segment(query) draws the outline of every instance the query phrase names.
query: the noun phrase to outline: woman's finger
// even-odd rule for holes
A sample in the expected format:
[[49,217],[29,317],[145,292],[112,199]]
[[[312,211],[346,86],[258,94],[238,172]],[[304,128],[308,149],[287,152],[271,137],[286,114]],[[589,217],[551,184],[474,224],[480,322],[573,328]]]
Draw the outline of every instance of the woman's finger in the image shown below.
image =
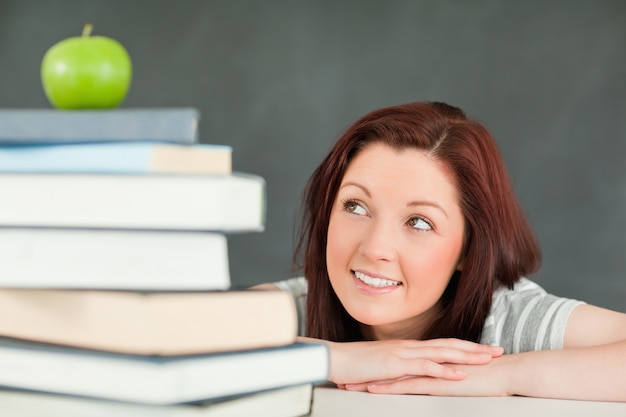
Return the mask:
[[494,356],[487,352],[482,351],[470,352],[456,348],[436,346],[423,346],[419,347],[405,347],[396,349],[394,353],[400,360],[409,359],[426,359],[434,362],[441,363],[474,364],[484,364],[489,362]]
[[[427,377],[415,377],[389,381],[385,381],[362,384],[358,388],[359,391],[366,391],[379,394],[424,394],[431,395],[436,394],[435,388],[438,383],[438,379]],[[347,390],[352,390],[351,387],[346,387]]]
[[460,350],[471,353],[479,353],[483,352],[491,355],[494,357],[501,356],[505,350],[501,347],[482,344],[460,339],[448,338],[444,339],[414,340],[406,340],[407,345],[416,347],[434,347],[451,348]]
[[418,376],[425,376],[456,380],[462,379],[467,375],[463,370],[458,370],[453,367],[441,364],[436,362],[431,359],[413,358],[408,359],[398,358],[387,359],[385,365],[386,371],[381,373],[382,379],[396,380],[400,378]]

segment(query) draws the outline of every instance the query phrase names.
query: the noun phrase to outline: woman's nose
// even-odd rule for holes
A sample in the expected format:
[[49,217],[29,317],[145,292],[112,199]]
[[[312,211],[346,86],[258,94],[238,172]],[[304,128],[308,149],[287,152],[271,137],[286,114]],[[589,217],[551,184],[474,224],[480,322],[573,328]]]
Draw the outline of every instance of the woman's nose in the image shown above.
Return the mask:
[[392,226],[386,224],[380,221],[373,220],[367,230],[363,235],[359,248],[359,252],[372,261],[390,261],[395,260],[396,256],[395,246],[398,240]]

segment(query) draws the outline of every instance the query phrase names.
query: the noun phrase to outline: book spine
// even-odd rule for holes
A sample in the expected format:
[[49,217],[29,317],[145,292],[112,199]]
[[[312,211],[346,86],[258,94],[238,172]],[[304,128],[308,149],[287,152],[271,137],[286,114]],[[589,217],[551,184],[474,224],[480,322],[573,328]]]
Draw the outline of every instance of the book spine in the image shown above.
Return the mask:
[[183,230],[232,232],[262,231],[265,223],[265,182],[261,177],[250,175],[138,175],[10,174],[0,174],[0,226],[69,228]]
[[198,142],[198,133],[199,111],[194,108],[145,108],[139,109],[62,111],[48,109],[12,109],[0,111],[0,144],[51,143],[95,142],[112,141],[143,141],[147,140],[189,144]]
[[168,144],[154,141],[136,142],[118,142],[55,144],[0,145],[0,172],[13,173],[114,173],[128,174],[166,173],[230,174],[232,170],[232,148],[224,145],[194,144]]

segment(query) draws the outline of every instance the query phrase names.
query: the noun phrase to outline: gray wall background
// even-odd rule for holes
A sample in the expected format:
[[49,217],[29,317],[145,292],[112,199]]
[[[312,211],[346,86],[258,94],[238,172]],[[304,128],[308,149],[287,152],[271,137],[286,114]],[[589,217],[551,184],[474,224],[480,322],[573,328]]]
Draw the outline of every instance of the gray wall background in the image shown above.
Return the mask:
[[112,36],[126,46],[134,62],[134,80],[124,107],[193,106],[201,110],[200,141],[233,145],[235,170],[261,174],[268,182],[268,209],[265,233],[230,236],[231,277],[237,287],[289,277],[295,216],[304,183],[336,138],[355,118],[377,107],[417,100],[441,100],[464,108],[469,114],[486,123],[497,138],[519,197],[541,241],[545,260],[542,272],[535,278],[551,292],[626,312],[626,4],[622,0],[500,1],[405,0],[281,1],[0,0],[0,107],[49,107],[40,84],[39,65],[46,49],[63,38],[79,35],[85,22],[94,22],[94,35]]

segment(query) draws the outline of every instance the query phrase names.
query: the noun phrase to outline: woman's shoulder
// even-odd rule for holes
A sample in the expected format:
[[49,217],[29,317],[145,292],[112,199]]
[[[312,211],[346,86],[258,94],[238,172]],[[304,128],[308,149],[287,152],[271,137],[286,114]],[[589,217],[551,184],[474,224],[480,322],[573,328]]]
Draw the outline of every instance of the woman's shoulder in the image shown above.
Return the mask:
[[492,312],[495,307],[505,307],[503,306],[522,302],[528,299],[547,294],[546,290],[541,287],[538,283],[522,276],[514,285],[512,289],[505,286],[501,286],[495,289],[493,296]]
[[295,277],[288,279],[272,283],[280,289],[290,293],[294,301],[298,318],[298,336],[305,336],[306,324],[306,308],[307,282],[304,277]]
[[307,282],[304,276],[295,277],[280,281],[272,283],[282,290],[290,292],[294,296],[306,296],[307,292]]
[[562,347],[565,328],[569,316],[574,308],[581,303],[580,301],[556,296],[549,293],[537,283],[527,278],[522,278],[511,288],[501,287],[494,291],[491,309],[486,320],[481,341],[485,343],[504,346],[507,353],[546,349],[557,349]]

